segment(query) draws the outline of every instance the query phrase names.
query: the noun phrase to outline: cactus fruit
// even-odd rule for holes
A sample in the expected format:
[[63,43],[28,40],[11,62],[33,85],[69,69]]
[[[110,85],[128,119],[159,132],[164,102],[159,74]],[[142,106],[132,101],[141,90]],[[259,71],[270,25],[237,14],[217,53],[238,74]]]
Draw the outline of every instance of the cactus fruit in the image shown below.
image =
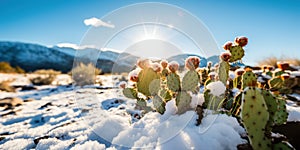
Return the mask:
[[230,62],[234,62],[238,60],[241,60],[244,56],[244,50],[241,46],[235,45],[236,46],[232,46],[229,51],[230,51],[231,55]]
[[135,99],[137,99],[138,98],[137,93],[137,91],[135,89],[131,88],[124,88],[123,91],[123,95],[128,98]]
[[246,69],[243,75],[242,76],[242,89],[244,89],[246,87],[253,87],[257,85],[257,78],[255,74],[253,73],[251,69]]
[[184,76],[182,80],[182,90],[187,91],[194,91],[198,86],[198,85],[200,78],[198,73],[195,70],[191,70],[187,72]]
[[170,62],[168,66],[169,70],[173,73],[177,73],[176,72],[179,68],[179,64],[175,61],[171,61],[173,62]]
[[271,140],[265,137],[265,127],[269,119],[269,115],[266,104],[260,90],[258,88],[252,87],[248,87],[250,88],[246,88],[243,94],[242,101],[242,109],[241,114],[242,122],[244,125],[248,134],[249,139],[253,149],[256,150],[265,149],[263,150],[270,149],[271,149]]
[[247,45],[248,43],[248,38],[244,37],[236,37],[235,39],[235,43],[239,46],[243,47]]
[[278,99],[278,107],[276,112],[274,116],[274,122],[276,125],[280,125],[286,123],[288,116],[288,112],[286,110],[286,101],[283,99]]
[[180,90],[180,78],[178,74],[174,73],[170,73],[167,77],[167,85],[170,90],[174,92],[176,92]]
[[139,81],[137,83],[137,88],[138,92],[140,92],[146,96],[150,96],[151,94],[149,88],[150,83],[154,80],[159,79],[160,79],[159,73],[158,75],[152,68],[146,68],[142,70],[139,73],[138,77]]
[[187,58],[185,62],[185,67],[190,70],[196,70],[194,69],[198,68],[200,62],[200,58],[195,56],[191,56]]
[[287,62],[277,62],[277,64],[278,68],[279,68],[283,71],[287,70],[289,67],[289,63]]
[[176,101],[177,111],[178,109],[177,113],[179,114],[182,114],[188,110],[190,109],[190,105],[192,97],[187,92],[183,91],[182,91],[178,93],[176,97]]
[[156,95],[152,98],[152,99],[154,107],[158,113],[159,112],[161,114],[163,114],[164,113],[166,109],[165,108],[166,103],[165,102],[160,96]]
[[223,45],[224,50],[225,49],[226,50],[230,50],[233,45],[234,44],[230,41],[229,41],[227,42]]

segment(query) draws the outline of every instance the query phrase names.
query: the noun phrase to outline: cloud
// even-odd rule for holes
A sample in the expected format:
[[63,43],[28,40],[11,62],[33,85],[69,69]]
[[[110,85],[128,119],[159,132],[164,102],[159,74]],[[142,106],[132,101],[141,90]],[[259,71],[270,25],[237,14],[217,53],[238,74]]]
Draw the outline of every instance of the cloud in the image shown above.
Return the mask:
[[86,19],[84,20],[84,24],[88,26],[91,25],[89,26],[99,27],[101,26],[110,28],[114,28],[116,26],[110,23],[106,22],[105,22],[97,18],[93,17],[92,18]]

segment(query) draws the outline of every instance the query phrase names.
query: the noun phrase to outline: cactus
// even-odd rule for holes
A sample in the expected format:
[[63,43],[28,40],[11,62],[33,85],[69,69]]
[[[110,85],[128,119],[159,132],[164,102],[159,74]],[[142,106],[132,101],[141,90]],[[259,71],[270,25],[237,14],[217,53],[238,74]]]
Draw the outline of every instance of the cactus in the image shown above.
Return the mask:
[[268,108],[269,115],[269,119],[267,124],[266,127],[266,135],[271,136],[271,131],[274,124],[275,113],[276,113],[278,108],[277,104],[278,106],[278,101],[275,96],[273,96],[270,92],[266,90],[262,90],[262,94],[264,98],[266,104]]
[[170,73],[167,77],[167,85],[170,90],[174,92],[176,92],[180,90],[180,78],[178,74],[176,73]]
[[240,46],[236,45],[238,46],[232,46],[229,51],[230,51],[231,55],[231,58],[229,62],[234,62],[242,59],[244,55],[244,49]]
[[274,90],[278,90],[281,89],[284,83],[280,76],[273,78],[268,81],[268,82],[270,89],[274,91]]
[[152,99],[154,107],[158,113],[159,112],[161,114],[163,114],[164,113],[166,109],[165,108],[166,103],[165,102],[160,96],[156,95],[152,98]]
[[273,145],[272,149],[275,150],[292,150],[295,148],[291,147],[291,145],[287,142],[284,141],[277,143]]
[[154,81],[153,79],[149,85],[149,91],[152,96],[158,95],[159,91],[161,87],[160,79],[154,79]]
[[159,74],[155,72],[152,68],[145,68],[139,72],[138,77],[137,88],[138,92],[139,92],[145,95],[146,96],[151,96],[151,94],[149,88],[150,83],[154,80],[159,79],[160,79],[160,78]]
[[190,109],[190,105],[192,97],[187,92],[183,91],[182,91],[178,93],[176,97],[176,105],[178,110],[177,112],[178,114],[182,114],[188,110]]
[[257,85],[257,79],[256,75],[251,71],[253,70],[247,69],[242,76],[242,89],[244,89],[246,87],[253,87]]
[[170,91],[165,88],[161,88],[159,91],[159,94],[158,95],[163,98],[166,102],[172,99],[172,95]]
[[288,116],[288,112],[286,110],[286,101],[283,99],[278,99],[278,107],[276,112],[274,116],[274,122],[276,125],[280,125],[286,123]]
[[194,91],[198,86],[198,85],[200,78],[198,73],[195,70],[191,70],[187,72],[184,76],[182,80],[182,90],[187,91]]
[[219,65],[218,72],[219,79],[225,86],[227,83],[227,78],[228,80],[230,66],[228,62],[223,60],[221,60]]
[[265,133],[264,131],[266,126],[269,119],[269,115],[266,104],[260,90],[258,88],[252,87],[254,88],[250,87],[248,89],[246,88],[243,94],[242,103],[242,109],[241,114],[242,122],[245,127],[248,134],[249,139],[253,149],[256,150],[265,149],[263,150],[270,149],[271,149],[271,140],[265,137]]
[[127,97],[127,98],[136,99],[138,98],[137,93],[137,91],[135,89],[131,88],[124,88],[123,91],[123,95]]

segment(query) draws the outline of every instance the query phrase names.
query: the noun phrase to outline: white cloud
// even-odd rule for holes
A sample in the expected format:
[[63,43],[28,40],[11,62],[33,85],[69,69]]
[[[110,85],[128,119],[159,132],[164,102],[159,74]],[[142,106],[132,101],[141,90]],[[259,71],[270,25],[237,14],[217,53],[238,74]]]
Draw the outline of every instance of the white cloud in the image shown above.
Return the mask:
[[101,26],[110,28],[114,28],[116,26],[110,23],[106,22],[105,22],[97,18],[93,17],[92,18],[86,19],[84,20],[84,24],[88,26],[91,25],[89,26],[99,27]]

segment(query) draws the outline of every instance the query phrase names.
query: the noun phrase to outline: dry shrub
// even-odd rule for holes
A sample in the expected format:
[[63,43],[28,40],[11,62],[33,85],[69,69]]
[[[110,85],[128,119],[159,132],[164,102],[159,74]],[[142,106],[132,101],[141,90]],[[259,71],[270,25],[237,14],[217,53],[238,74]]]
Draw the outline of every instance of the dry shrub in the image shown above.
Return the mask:
[[25,71],[21,68],[18,66],[15,68],[11,66],[8,62],[0,62],[0,72],[3,73],[25,73]]
[[76,66],[76,67],[72,69],[71,74],[72,74],[72,78],[75,82],[75,84],[81,86],[85,85],[89,85],[94,84],[96,79],[96,75],[99,75],[101,72],[101,70],[97,68],[93,65],[91,63],[86,65],[87,64],[80,63],[80,64]]
[[277,67],[277,62],[281,61],[288,62],[293,65],[296,66],[300,66],[300,59],[298,58],[293,58],[283,57],[279,58],[272,56],[273,57],[269,57],[262,60],[257,63],[261,66],[266,65],[270,65],[276,67]]
[[34,78],[32,78],[29,80],[33,83],[31,84],[38,85],[48,85],[52,84],[52,83],[55,79],[57,75],[61,74],[61,72],[60,71],[56,71],[52,69],[40,69],[42,70],[38,70],[33,73],[40,75]]

